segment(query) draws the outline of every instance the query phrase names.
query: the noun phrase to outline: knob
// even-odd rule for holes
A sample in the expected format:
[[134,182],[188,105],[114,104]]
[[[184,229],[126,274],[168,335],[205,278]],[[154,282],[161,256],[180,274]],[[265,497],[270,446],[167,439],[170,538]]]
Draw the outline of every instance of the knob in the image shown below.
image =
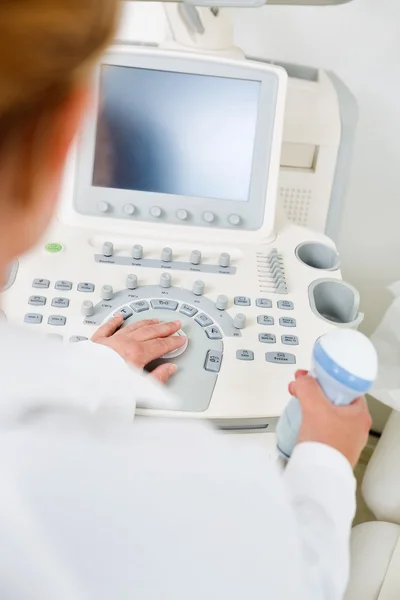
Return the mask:
[[163,262],[171,262],[173,258],[173,252],[171,248],[167,247],[164,247],[162,251],[161,258]]
[[133,290],[137,288],[138,286],[138,280],[136,275],[135,274],[131,274],[127,276],[127,278],[126,285],[128,289]]
[[201,251],[198,250],[194,250],[191,252],[190,261],[192,264],[197,265],[201,263],[201,259],[202,257]]
[[152,217],[157,218],[161,217],[162,211],[160,207],[156,206],[155,206],[150,209],[150,213]]
[[99,212],[104,213],[108,212],[109,208],[109,204],[108,203],[104,201],[100,201],[99,203],[98,201],[97,207]]
[[230,255],[227,253],[223,253],[220,255],[219,262],[220,266],[223,267],[229,267],[230,265]]
[[202,280],[198,280],[194,282],[193,289],[193,294],[197,295],[195,296],[200,296],[204,294],[205,286],[204,282]]
[[242,329],[245,327],[246,323],[246,315],[242,314],[243,313],[239,313],[235,316],[234,321],[234,327],[237,329]]
[[109,257],[113,256],[114,250],[113,243],[109,242],[105,242],[103,245],[103,254],[105,257]]
[[130,215],[130,216],[134,214],[136,209],[135,210],[135,206],[131,204],[128,204],[124,206],[124,212],[126,215]]
[[178,219],[183,221],[187,220],[188,216],[188,212],[184,209],[179,209],[176,214]]
[[240,216],[236,214],[233,214],[229,216],[229,222],[232,226],[236,226],[240,225],[241,221],[241,217]]
[[132,247],[132,257],[137,260],[139,260],[143,258],[143,246],[137,244]]
[[94,312],[94,307],[93,302],[89,301],[84,301],[82,304],[81,310],[83,315],[87,317],[89,317],[93,315],[95,311]]
[[171,287],[172,279],[170,274],[168,273],[162,273],[160,279],[160,286],[164,288],[168,288]]
[[114,294],[113,289],[111,285],[104,285],[101,289],[100,295],[103,300],[110,300],[112,299]]
[[229,300],[227,296],[225,295],[219,295],[216,302],[216,307],[217,309],[222,311],[227,309]]
[[208,211],[203,214],[203,218],[206,223],[211,223],[215,220],[215,216],[214,213]]

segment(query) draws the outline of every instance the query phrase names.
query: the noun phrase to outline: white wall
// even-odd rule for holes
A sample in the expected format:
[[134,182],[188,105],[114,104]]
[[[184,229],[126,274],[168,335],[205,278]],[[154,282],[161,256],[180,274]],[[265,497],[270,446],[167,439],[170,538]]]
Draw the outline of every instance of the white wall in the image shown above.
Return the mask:
[[351,89],[359,102],[360,119],[350,182],[339,241],[344,277],[361,291],[362,308],[365,312],[364,332],[370,333],[377,324],[390,300],[390,295],[384,290],[387,284],[400,278],[400,0],[354,0],[350,3],[332,7],[284,7],[270,6],[257,11],[245,10],[235,11],[237,42],[250,54],[331,69],[339,75]]
[[[295,7],[266,7],[256,12],[245,10],[235,11],[237,43],[249,54],[331,69],[351,88],[359,103],[360,118],[349,186],[338,245],[341,256],[344,278],[360,290],[365,318],[362,328],[367,334],[373,331],[392,298],[385,288],[391,282],[400,279],[400,0],[354,0],[349,4],[327,8]],[[389,412],[372,400],[371,405],[375,430],[381,430]]]

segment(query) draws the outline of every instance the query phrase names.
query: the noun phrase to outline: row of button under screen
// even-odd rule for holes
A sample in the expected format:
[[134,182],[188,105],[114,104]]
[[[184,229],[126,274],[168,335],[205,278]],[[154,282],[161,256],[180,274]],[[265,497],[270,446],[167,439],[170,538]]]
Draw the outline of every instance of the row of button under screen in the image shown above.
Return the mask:
[[[266,352],[265,357],[266,361],[270,363],[281,364],[296,364],[296,357],[292,354],[284,352]],[[250,350],[237,350],[236,355],[236,359],[243,361],[254,361],[254,352]]]

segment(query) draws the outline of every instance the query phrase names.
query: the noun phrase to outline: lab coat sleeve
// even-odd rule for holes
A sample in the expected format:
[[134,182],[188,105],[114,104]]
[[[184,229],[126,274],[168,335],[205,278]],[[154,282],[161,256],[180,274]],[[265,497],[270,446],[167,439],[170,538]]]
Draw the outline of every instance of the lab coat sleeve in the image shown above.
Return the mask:
[[346,458],[335,449],[319,443],[302,443],[296,447],[283,476],[284,481],[295,516],[302,553],[305,582],[309,600],[342,600],[348,582],[350,562],[350,550],[349,546],[351,527],[355,512],[355,479],[350,465]]

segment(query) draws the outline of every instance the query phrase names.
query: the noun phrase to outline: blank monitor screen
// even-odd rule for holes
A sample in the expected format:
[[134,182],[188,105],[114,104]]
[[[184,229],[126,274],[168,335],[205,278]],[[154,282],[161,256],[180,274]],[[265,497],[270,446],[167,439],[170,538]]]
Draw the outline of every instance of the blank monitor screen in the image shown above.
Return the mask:
[[257,81],[108,65],[101,68],[100,98],[93,177],[93,185],[99,187],[245,202],[249,200],[258,109],[261,84]]

